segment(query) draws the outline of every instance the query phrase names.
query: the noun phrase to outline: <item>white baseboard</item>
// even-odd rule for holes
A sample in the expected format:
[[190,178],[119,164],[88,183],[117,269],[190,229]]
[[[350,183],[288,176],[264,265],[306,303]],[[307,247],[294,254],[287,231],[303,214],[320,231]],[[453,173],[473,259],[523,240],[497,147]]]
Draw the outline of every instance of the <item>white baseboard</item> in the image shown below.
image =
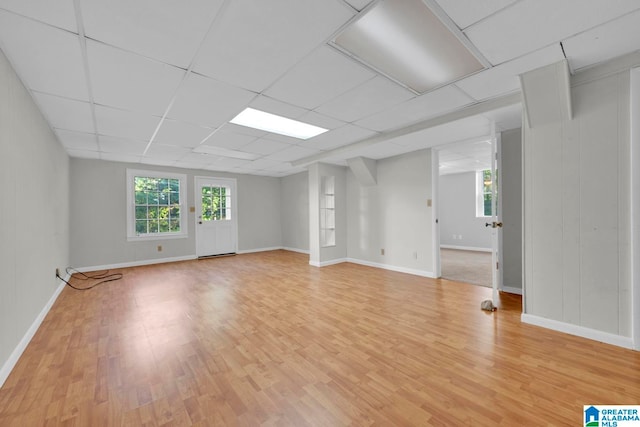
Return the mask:
[[625,348],[633,349],[633,341],[631,337],[626,337],[596,330],[580,326],[532,315],[524,313],[521,316],[521,322],[546,328],[565,333]]
[[338,258],[340,259],[335,259],[321,262],[309,261],[309,265],[311,265],[317,267],[323,267],[342,263],[347,262],[347,258]]
[[386,264],[379,263],[358,259],[351,258],[347,258],[346,261],[349,262],[362,265],[379,268],[387,270],[420,276],[422,277],[435,278],[435,276],[432,272],[404,267],[395,266]]
[[85,272],[103,270],[141,266],[148,265],[182,261],[193,260],[197,259],[197,255],[190,255],[184,256],[176,257],[134,261],[128,262],[94,266],[74,268],[78,271]]
[[278,250],[282,250],[284,248],[281,246],[277,247],[272,247],[260,248],[243,250],[239,250],[236,254],[245,254],[262,252]]
[[440,248],[442,249],[446,249],[463,250],[467,251],[488,252],[492,252],[492,248],[488,248],[470,247],[466,246],[446,245],[442,245],[441,243]]
[[503,286],[502,291],[508,293],[522,295],[522,290],[521,288],[517,288],[505,286]]
[[[46,316],[62,291],[66,285],[62,281],[49,300],[45,305],[23,337],[11,354],[8,359],[0,369],[0,387],[2,386],[8,377],[31,340],[37,331]],[[68,281],[71,275],[67,274],[64,279]]]
[[284,247],[280,249],[282,249],[288,251],[296,252],[298,253],[307,254],[307,255],[311,252],[308,250],[301,249],[289,247]]

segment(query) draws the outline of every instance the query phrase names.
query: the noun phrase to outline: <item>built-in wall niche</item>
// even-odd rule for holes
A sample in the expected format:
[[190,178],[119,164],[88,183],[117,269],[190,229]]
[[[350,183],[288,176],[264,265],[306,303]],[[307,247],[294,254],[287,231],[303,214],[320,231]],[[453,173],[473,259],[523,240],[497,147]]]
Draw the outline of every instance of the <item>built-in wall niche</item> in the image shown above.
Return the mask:
[[322,247],[336,246],[335,229],[335,176],[322,176],[321,179],[320,204],[320,243]]

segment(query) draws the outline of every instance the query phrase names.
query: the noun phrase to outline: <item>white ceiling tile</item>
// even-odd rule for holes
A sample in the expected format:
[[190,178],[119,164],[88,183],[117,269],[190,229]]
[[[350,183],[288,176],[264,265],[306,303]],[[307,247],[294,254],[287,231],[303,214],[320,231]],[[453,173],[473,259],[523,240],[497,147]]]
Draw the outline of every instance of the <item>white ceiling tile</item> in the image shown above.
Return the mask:
[[245,152],[253,153],[263,155],[269,155],[275,153],[284,149],[291,146],[291,145],[266,138],[261,138],[247,145],[243,146],[241,150]]
[[439,5],[456,24],[459,28],[463,29],[476,22],[515,2],[517,0],[436,0]]
[[521,57],[517,58],[458,81],[456,85],[468,94],[477,100],[485,99],[520,90],[519,75],[525,72],[560,61],[564,58],[560,44],[555,44],[541,49]]
[[159,144],[155,143],[151,145],[144,158],[154,159],[171,160],[176,161],[191,153],[191,149],[186,147],[179,146],[175,146]]
[[77,101],[37,92],[34,92],[34,97],[41,111],[47,119],[50,125],[55,128],[84,132],[94,133],[95,131],[90,103],[82,101]]
[[352,59],[327,46],[323,46],[312,54],[300,62],[265,92],[269,96],[310,109],[313,109],[364,82],[375,76],[373,72]]
[[140,155],[128,154],[120,152],[101,152],[100,155],[100,159],[105,161],[109,161],[129,163],[139,163],[141,158]]
[[92,159],[100,159],[100,152],[98,151],[81,150],[71,149],[67,149],[67,154],[71,157],[75,158]]
[[175,161],[174,167],[182,168],[187,169],[195,169],[204,170],[210,162],[195,161],[187,160],[180,160],[176,162]]
[[135,140],[101,135],[98,136],[100,151],[104,153],[111,153],[141,156],[146,147],[147,144],[143,142]]
[[268,156],[267,158],[273,160],[284,162],[290,162],[298,159],[316,154],[320,152],[320,150],[312,149],[307,147],[297,146],[294,145],[287,148],[278,152]]
[[335,129],[300,143],[299,145],[309,148],[321,150],[328,150],[367,138],[377,134],[377,132],[362,128],[351,124],[348,124],[340,128]]
[[353,122],[415,97],[415,94],[380,75],[372,79],[318,107],[316,111],[347,122]]
[[353,16],[354,11],[337,1],[297,0],[299,1],[273,0],[268,2],[247,0],[235,0],[229,4],[224,14],[208,36],[195,67],[195,71],[260,93],[280,76],[321,43],[328,39],[333,33]]
[[176,89],[184,77],[184,70],[109,46],[89,40],[87,46],[89,65],[93,87],[94,99],[96,103],[116,107],[163,116]]
[[446,86],[407,101],[385,111],[355,122],[358,125],[372,130],[383,131],[398,128],[448,112],[473,102],[473,99],[469,97],[453,86]]
[[10,61],[23,82],[30,89],[81,100],[89,101],[82,55],[79,40],[77,36],[66,31],[55,28],[0,10],[0,46]]
[[99,151],[97,140],[97,136],[93,133],[78,132],[56,129],[56,133],[60,141],[67,151],[72,150],[82,150]]
[[284,163],[274,160],[262,158],[250,162],[250,163],[245,166],[246,169],[255,171],[264,170],[278,166]]
[[318,113],[314,111],[310,111],[299,117],[298,120],[317,126],[330,130],[339,128],[347,124],[346,122]]
[[174,103],[167,117],[208,126],[217,127],[230,120],[243,110],[255,96],[254,93],[199,75],[191,73],[179,89]]
[[459,173],[486,169],[491,167],[491,144],[486,141],[470,140],[470,141],[451,143],[438,150],[439,154],[440,174],[444,174]]
[[237,132],[236,132],[234,127],[229,127],[225,126],[217,131],[203,143],[207,145],[215,146],[230,149],[238,149],[258,139],[258,137]]
[[264,95],[260,95],[253,100],[252,100],[249,106],[255,109],[293,119],[297,119],[309,111],[309,110],[286,103],[277,100]]
[[222,4],[222,0],[190,0],[187,8],[180,0],[111,0],[107,2],[100,0],[82,0],[82,12],[86,36],[164,62],[185,68],[189,66],[212,21]]
[[181,158],[177,163],[177,166],[181,167],[194,168],[203,168],[208,165],[217,160],[219,156],[208,154],[196,153],[190,152],[190,153]]
[[637,0],[593,0],[586,2],[582,0],[523,0],[464,30],[470,40],[491,63],[498,64],[523,55],[567,38],[607,21],[637,9],[640,5]]
[[169,160],[156,158],[142,157],[140,159],[140,163],[146,164],[149,165],[162,166],[175,167],[177,162],[176,160]]
[[0,8],[8,10],[49,24],[69,31],[77,33],[75,12],[73,0],[58,0],[54,1],[48,0],[0,0]]
[[223,157],[219,157],[208,165],[215,170],[228,171],[234,168],[239,167],[244,167],[250,164],[252,161],[247,160]]
[[563,45],[572,69],[577,70],[639,49],[640,31],[640,10],[600,26],[564,40]]
[[368,4],[370,4],[372,0],[346,0],[349,4],[357,10],[360,11],[365,8]]
[[165,119],[162,124],[154,140],[154,144],[156,142],[160,144],[178,146],[193,148],[197,146],[209,135],[213,132],[212,128],[206,127],[184,122],[169,119]]
[[100,106],[95,106],[96,119],[99,134],[104,135],[147,141],[151,138],[161,118],[141,113],[133,112],[129,111]]

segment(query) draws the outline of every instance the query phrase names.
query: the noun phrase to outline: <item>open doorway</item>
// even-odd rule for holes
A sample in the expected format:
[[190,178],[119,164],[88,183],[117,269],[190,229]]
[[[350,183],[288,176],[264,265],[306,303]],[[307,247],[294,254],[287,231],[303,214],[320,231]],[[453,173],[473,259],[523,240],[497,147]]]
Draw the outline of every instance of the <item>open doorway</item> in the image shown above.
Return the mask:
[[[432,159],[434,206],[437,213],[433,228],[434,242],[434,270],[435,276],[483,286],[492,285],[487,270],[497,273],[498,289],[503,292],[523,295],[523,249],[522,232],[523,228],[522,155],[522,128],[512,127],[498,134],[496,170],[497,194],[497,218],[488,218],[478,212],[485,199],[481,185],[488,184],[485,172],[491,161],[489,137],[442,145],[433,149]],[[449,228],[449,224],[462,209],[466,209],[467,218],[472,227],[470,233],[454,223],[455,231]],[[497,252],[495,259],[491,258],[490,225],[495,221],[501,224],[495,245]],[[458,203],[465,203],[466,207],[454,208],[454,214],[446,206],[449,195]],[[486,235],[474,240],[473,232],[482,233]]]
[[441,277],[448,279],[492,288],[492,237],[491,228],[485,225],[492,223],[492,210],[497,205],[493,199],[491,166],[492,144],[490,138],[485,138],[450,144],[439,149],[439,191],[439,208]]

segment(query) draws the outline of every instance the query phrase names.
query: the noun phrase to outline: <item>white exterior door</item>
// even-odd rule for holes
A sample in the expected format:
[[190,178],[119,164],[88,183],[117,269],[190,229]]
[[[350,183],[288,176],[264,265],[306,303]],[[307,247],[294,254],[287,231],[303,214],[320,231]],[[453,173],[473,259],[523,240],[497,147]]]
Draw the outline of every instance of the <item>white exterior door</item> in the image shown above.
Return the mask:
[[196,229],[196,255],[200,257],[233,253],[237,252],[237,205],[236,180],[219,178],[195,177]]

